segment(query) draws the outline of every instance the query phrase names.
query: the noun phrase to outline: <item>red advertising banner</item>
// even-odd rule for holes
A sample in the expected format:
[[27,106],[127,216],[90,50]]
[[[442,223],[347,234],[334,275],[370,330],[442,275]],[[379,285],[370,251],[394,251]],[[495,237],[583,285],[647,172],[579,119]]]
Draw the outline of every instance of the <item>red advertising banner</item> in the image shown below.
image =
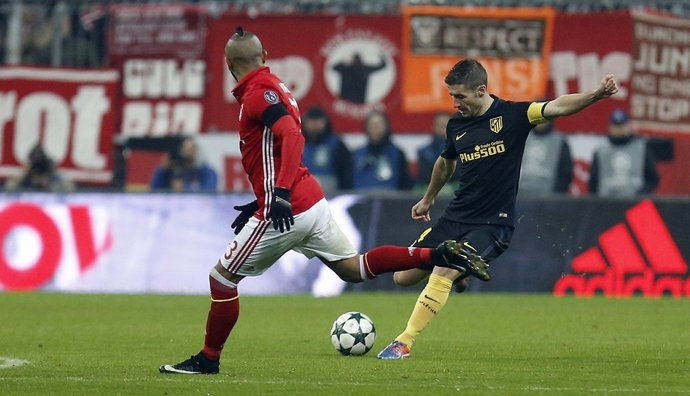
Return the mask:
[[690,20],[658,15],[641,11],[632,11],[633,25],[632,65],[633,73],[630,101],[631,115],[639,128],[655,131],[676,133],[681,132],[690,133]]
[[558,130],[571,132],[590,132],[607,133],[608,117],[612,110],[619,107],[627,109],[630,95],[630,80],[632,75],[630,50],[631,46],[631,19],[628,12],[605,13],[558,13],[555,20],[553,42],[549,74],[550,82],[549,97],[555,97],[569,93],[581,92],[596,88],[605,74],[614,74],[619,87],[619,93],[608,100],[598,103],[575,116],[559,118],[555,123]]
[[114,5],[110,7],[109,56],[126,56],[153,57],[174,55],[179,58],[202,58],[205,48],[204,43],[206,35],[206,14],[203,8],[192,6],[163,4],[137,5]]
[[299,26],[295,26],[295,16],[263,16],[254,19],[237,15],[224,15],[208,22],[208,101],[205,114],[205,128],[211,130],[236,130],[239,107],[230,93],[235,84],[224,63],[224,46],[238,25],[257,34],[268,52],[267,64],[290,88],[303,112],[310,106],[318,104],[328,111],[336,131],[361,131],[365,115],[372,109],[383,109],[389,114],[394,132],[416,132],[430,130],[432,113],[420,114],[403,111],[401,90],[403,78],[400,49],[401,31],[401,18],[396,16],[299,16]]
[[435,6],[407,6],[403,8],[404,108],[406,112],[434,111],[448,110],[452,105],[443,79],[448,71],[459,59],[470,57],[478,59],[487,70],[489,78],[488,91],[511,100],[533,100],[545,96],[554,16],[555,10],[547,8],[482,8]]
[[122,100],[120,121],[118,127],[123,134],[129,136],[162,136],[180,133],[192,134],[201,132],[206,91],[206,25],[207,15],[204,7],[177,5],[153,4],[149,5],[120,5],[110,7],[111,21],[109,40],[109,52],[110,66],[121,71],[122,78],[121,87]]
[[24,166],[28,161],[29,152],[36,144],[41,143],[49,157],[55,162],[65,176],[74,181],[81,182],[106,183],[112,179],[113,153],[113,140],[117,91],[118,73],[112,70],[102,71],[9,67],[0,69],[0,137],[0,178],[14,177],[21,174]]
[[[559,13],[555,19],[553,50],[551,56],[549,97],[555,97],[564,94],[594,89],[605,74],[610,73],[615,75],[620,91],[609,99],[600,102],[573,116],[559,118],[554,125],[560,131],[608,134],[609,116],[616,107],[630,111],[633,121],[633,127],[645,134],[663,132],[666,136],[676,131],[673,141],[675,154],[672,162],[659,163],[657,167],[662,177],[657,194],[687,194],[688,179],[686,151],[690,141],[685,134],[681,137],[677,132],[688,131],[690,119],[682,116],[683,107],[689,104],[688,71],[689,57],[687,47],[663,44],[667,37],[677,40],[689,37],[687,22],[665,16],[653,16],[622,11],[595,13]],[[575,182],[586,187],[593,145],[579,140],[580,144],[571,144],[575,165]]]

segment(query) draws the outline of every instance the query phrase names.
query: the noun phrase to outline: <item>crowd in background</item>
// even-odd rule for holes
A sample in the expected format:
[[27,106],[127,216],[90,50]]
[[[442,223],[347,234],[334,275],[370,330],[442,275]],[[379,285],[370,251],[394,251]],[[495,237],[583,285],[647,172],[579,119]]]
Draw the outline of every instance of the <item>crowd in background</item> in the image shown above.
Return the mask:
[[[181,3],[173,0],[48,0],[37,1],[22,0],[7,0],[0,3],[0,65],[7,64],[42,65],[72,67],[92,67],[104,65],[107,59],[107,29],[108,19],[107,6],[115,4],[170,3]],[[217,15],[222,12],[229,11],[257,16],[262,13],[283,14],[301,13],[360,14],[399,14],[401,4],[432,4],[474,6],[550,6],[563,11],[576,12],[615,10],[653,6],[658,9],[681,17],[690,18],[690,1],[657,0],[652,3],[645,0],[585,0],[576,2],[565,0],[379,0],[375,1],[355,0],[188,0],[184,3],[199,4],[207,7],[211,15]]]
[[[318,106],[303,113],[303,132],[305,136],[304,162],[317,177],[327,191],[423,190],[428,183],[434,163],[445,145],[445,127],[451,114],[438,113],[430,127],[429,143],[418,150],[416,163],[412,163],[391,138],[392,131],[386,112],[374,111],[367,115],[361,129],[367,141],[363,146],[348,148],[334,130],[327,112]],[[66,67],[98,67],[107,64],[107,13],[104,6],[117,3],[147,3],[147,1],[72,1],[54,0],[35,2],[14,0],[0,3],[0,65],[32,65]],[[652,151],[647,148],[644,139],[636,137],[624,109],[611,115],[610,138],[606,144],[593,155],[589,192],[610,196],[653,193],[659,182]],[[567,140],[548,124],[534,130],[528,142],[522,169],[521,194],[567,193],[573,177],[573,163]],[[156,191],[218,191],[218,172],[204,162],[194,139],[181,139],[178,146],[171,150],[151,177],[150,189]],[[306,13],[313,12],[392,13],[399,12],[400,0],[387,0],[371,2],[359,0],[336,1],[332,0],[266,0],[259,2],[244,0],[190,1],[207,5],[212,13],[232,9],[239,12]],[[32,152],[24,173],[16,178],[5,182],[5,189],[15,190],[68,191],[76,187],[60,175],[55,166],[39,145]],[[413,4],[514,5],[548,5],[571,11],[586,11],[648,5],[643,1],[618,1],[614,0],[577,2],[536,0],[526,2],[513,0],[471,1],[423,1],[412,0],[401,3]],[[655,7],[683,16],[690,16],[690,2],[658,1]],[[121,169],[116,169],[115,174],[122,174]]]
[[[361,192],[401,191],[414,189],[423,192],[429,182],[433,166],[446,145],[446,126],[453,114],[439,112],[434,118],[428,143],[418,150],[416,165],[409,160],[402,149],[391,140],[391,129],[386,112],[376,110],[369,113],[363,123],[363,131],[366,141],[362,146],[350,149],[333,130],[331,119],[323,108],[314,105],[303,114],[303,134],[305,138],[303,161],[327,193],[355,190]],[[644,137],[638,137],[630,124],[627,112],[617,108],[610,116],[608,140],[594,152],[589,181],[589,193],[605,197],[627,197],[643,194],[652,194],[660,182],[653,153]],[[522,164],[519,193],[525,195],[568,194],[573,177],[573,161],[569,145],[565,137],[554,130],[552,122],[536,126],[528,138]],[[187,192],[218,192],[218,172],[205,162],[193,137],[181,137],[166,154],[151,176],[150,191]],[[67,191],[74,189],[74,185],[61,176],[41,146],[37,145],[30,154],[29,161],[22,175],[8,181],[4,187],[8,190]],[[456,185],[450,182],[441,193],[451,194]]]
[[42,2],[20,1],[8,1],[0,3],[0,65],[19,65],[69,67],[102,67],[107,59],[106,46],[107,17],[100,2],[72,2],[51,0]]
[[[414,188],[424,191],[429,182],[433,166],[446,144],[446,126],[453,114],[439,112],[434,118],[428,143],[417,151],[416,172],[411,172],[411,165],[404,153],[390,138],[391,133],[386,114],[380,111],[373,111],[365,118],[363,130],[367,139],[366,144],[354,150],[350,156],[347,148],[331,129],[331,122],[325,110],[314,106],[305,114],[306,142],[304,161],[327,190],[350,189],[361,190],[408,190]],[[653,193],[660,182],[652,150],[648,148],[645,139],[637,136],[629,121],[627,112],[618,108],[610,116],[608,140],[594,152],[589,183],[590,193],[608,197],[622,197]],[[554,130],[552,122],[535,126],[527,141],[521,176],[520,193],[530,195],[567,194],[573,179],[573,161],[569,145],[565,137]],[[457,186],[451,183],[445,192],[450,194]],[[455,180],[460,167],[456,167],[456,174],[450,180]]]

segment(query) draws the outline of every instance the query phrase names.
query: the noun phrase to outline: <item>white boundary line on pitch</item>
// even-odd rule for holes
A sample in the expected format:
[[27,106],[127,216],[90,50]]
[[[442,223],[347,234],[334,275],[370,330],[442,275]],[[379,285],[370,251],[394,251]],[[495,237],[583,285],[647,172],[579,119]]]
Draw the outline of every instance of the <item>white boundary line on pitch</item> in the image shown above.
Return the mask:
[[0,369],[6,369],[31,364],[31,362],[27,360],[20,359],[2,356],[0,356]]

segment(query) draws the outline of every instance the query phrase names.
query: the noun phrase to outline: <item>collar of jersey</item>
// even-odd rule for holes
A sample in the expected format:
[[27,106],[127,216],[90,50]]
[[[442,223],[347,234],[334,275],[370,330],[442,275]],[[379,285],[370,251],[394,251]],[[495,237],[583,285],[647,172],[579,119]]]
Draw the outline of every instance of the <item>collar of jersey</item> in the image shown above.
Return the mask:
[[269,74],[270,70],[267,66],[263,66],[249,73],[242,78],[235,87],[231,92],[240,103],[245,91],[248,86],[250,81],[259,75],[264,74]]

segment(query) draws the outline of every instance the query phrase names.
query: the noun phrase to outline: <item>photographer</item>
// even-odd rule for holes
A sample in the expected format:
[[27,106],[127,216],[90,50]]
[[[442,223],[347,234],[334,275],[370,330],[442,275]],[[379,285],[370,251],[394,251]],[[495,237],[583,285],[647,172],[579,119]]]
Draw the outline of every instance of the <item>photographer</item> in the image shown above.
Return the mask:
[[156,168],[150,186],[151,190],[163,190],[177,192],[195,192],[206,191],[211,192],[216,191],[217,181],[217,176],[216,172],[199,158],[197,143],[190,137],[184,139],[180,145],[179,150],[165,157],[161,165]]
[[37,143],[31,150],[29,154],[29,161],[23,174],[16,178],[9,181],[6,186],[6,190],[48,191],[52,192],[69,191],[74,189],[74,184],[62,178],[58,173],[52,160],[48,157],[40,143]]

